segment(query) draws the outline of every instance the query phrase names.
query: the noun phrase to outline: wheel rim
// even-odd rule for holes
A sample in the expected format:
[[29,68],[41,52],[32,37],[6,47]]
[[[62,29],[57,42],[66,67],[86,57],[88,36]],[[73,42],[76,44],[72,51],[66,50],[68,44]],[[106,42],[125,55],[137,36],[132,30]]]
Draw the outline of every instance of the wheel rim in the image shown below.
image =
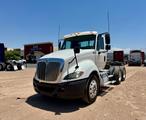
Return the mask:
[[8,64],[7,69],[10,70],[11,68],[10,64],[9,66]]
[[97,93],[97,84],[96,80],[92,80],[90,83],[89,88],[89,95],[91,99],[92,97],[92,99],[96,97]]
[[124,70],[123,73],[123,79],[127,78],[126,77],[126,70]]
[[123,77],[125,80],[126,76],[125,71],[123,74]]
[[119,81],[123,80],[122,79],[122,74],[120,70],[119,72]]

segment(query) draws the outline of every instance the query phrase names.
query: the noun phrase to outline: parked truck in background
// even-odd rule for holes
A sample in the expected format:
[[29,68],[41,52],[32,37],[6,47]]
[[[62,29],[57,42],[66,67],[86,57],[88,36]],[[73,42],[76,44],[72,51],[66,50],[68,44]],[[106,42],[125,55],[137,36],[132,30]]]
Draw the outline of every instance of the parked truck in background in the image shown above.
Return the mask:
[[4,52],[5,51],[4,44],[2,43],[0,43],[0,71],[2,71],[5,67],[5,63],[4,65],[5,61],[5,58],[4,55],[5,57]]
[[53,43],[49,42],[45,42],[41,43],[37,43],[29,44],[24,45],[24,58],[26,59],[27,63],[36,63],[39,58],[43,56],[52,52],[53,52]]
[[105,67],[107,60],[107,51],[110,50],[110,34],[108,33],[102,33],[100,34],[95,31],[88,31],[86,32],[80,32],[69,34],[64,36],[64,40],[62,46],[59,42],[59,46],[60,50],[44,56],[39,59],[37,63],[36,72],[33,81],[33,85],[36,92],[40,94],[52,97],[67,98],[82,98],[86,103],[90,104],[94,102],[102,87],[107,85],[111,83],[120,84],[121,81],[125,80],[126,76],[126,71],[124,66],[122,65],[116,64],[116,63],[109,66],[109,68],[105,69]]
[[129,59],[128,64],[129,66],[136,65],[141,66],[142,64],[142,60],[143,62],[142,58],[142,54],[141,50],[131,50],[129,55]]
[[145,56],[145,52],[142,51],[141,53],[142,59],[142,64],[144,64]]
[[7,70],[7,71],[11,71],[20,69],[24,69],[24,63],[23,65],[24,61],[20,60],[18,61],[14,60],[10,60],[6,61],[5,58],[5,47],[3,43],[0,43],[0,71]]
[[116,61],[123,63],[124,63],[124,51],[122,50],[118,51],[113,51],[113,60]]
[[118,61],[120,62],[124,62],[124,51],[122,50],[113,50],[115,51],[111,50],[107,53],[107,60],[111,62]]
[[116,62],[122,64],[126,64],[126,62],[124,52],[123,50],[115,50],[113,51],[109,51],[107,54],[107,64],[110,64],[114,62],[115,63]]

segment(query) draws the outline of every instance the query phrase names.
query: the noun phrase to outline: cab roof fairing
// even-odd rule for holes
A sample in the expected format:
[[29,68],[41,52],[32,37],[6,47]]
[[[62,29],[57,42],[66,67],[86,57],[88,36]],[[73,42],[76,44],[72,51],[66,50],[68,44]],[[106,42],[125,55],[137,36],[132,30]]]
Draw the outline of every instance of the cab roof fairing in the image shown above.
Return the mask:
[[65,35],[64,38],[65,39],[78,36],[89,35],[97,35],[97,32],[95,31],[88,31],[84,32],[78,32]]

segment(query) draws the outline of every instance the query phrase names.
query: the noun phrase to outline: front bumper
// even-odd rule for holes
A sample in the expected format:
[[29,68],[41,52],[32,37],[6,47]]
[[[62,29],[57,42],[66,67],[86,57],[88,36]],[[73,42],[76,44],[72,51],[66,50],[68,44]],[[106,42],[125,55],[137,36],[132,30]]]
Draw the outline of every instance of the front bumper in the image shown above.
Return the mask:
[[77,81],[63,83],[55,84],[42,83],[34,79],[33,80],[33,84],[35,91],[43,95],[44,95],[52,97],[56,97],[60,98],[71,99],[82,98],[84,96],[87,80],[88,79],[76,80]]

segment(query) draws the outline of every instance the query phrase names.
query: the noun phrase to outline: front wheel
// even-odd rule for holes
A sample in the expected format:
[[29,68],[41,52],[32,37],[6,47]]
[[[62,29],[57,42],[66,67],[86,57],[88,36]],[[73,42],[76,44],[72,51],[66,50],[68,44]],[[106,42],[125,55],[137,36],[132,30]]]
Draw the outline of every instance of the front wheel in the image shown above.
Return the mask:
[[91,75],[91,77],[89,77],[87,84],[86,90],[84,98],[84,101],[88,104],[89,104],[93,103],[96,99],[98,94],[99,94],[100,90],[100,82],[96,75]]

